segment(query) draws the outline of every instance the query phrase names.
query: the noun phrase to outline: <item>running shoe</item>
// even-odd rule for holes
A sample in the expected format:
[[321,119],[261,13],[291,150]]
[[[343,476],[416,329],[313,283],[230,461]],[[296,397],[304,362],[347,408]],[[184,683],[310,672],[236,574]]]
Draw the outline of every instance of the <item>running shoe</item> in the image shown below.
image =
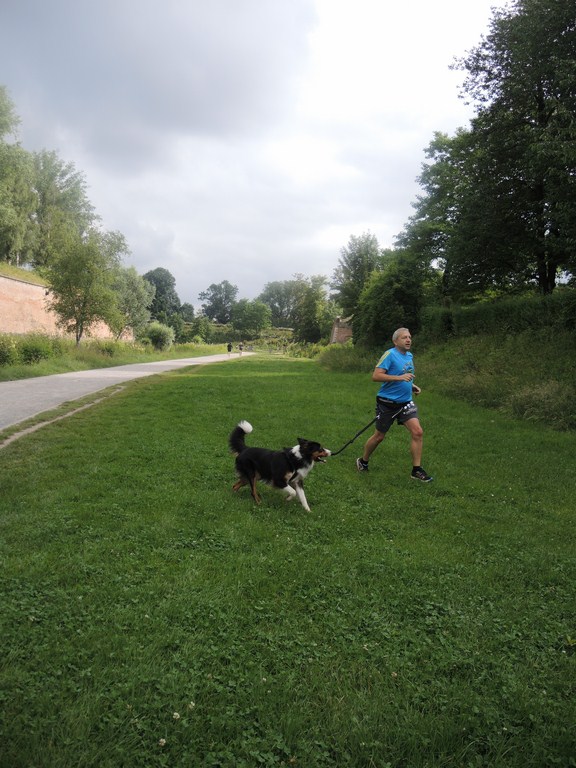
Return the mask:
[[420,469],[413,470],[411,474],[412,479],[427,483],[432,481],[434,478],[428,475],[423,468],[418,468]]
[[361,472],[365,472],[369,471],[368,463],[363,461],[361,458],[357,458],[356,461],[356,466],[358,471]]

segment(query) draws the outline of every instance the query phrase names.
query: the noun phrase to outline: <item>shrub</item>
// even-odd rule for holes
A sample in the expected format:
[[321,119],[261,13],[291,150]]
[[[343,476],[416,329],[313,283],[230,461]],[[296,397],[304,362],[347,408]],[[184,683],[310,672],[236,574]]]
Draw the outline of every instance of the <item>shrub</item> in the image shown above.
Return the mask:
[[53,356],[53,351],[51,339],[46,336],[32,334],[22,338],[18,343],[18,351],[20,360],[25,364],[34,364]]
[[157,322],[153,322],[146,328],[146,336],[150,341],[155,350],[163,351],[169,349],[174,342],[175,334],[174,330],[168,326]]
[[106,357],[110,357],[111,358],[117,355],[120,348],[119,344],[111,340],[99,340],[91,342],[90,346],[93,350]]
[[1,334],[0,337],[0,366],[6,366],[16,364],[18,361],[18,355],[16,341],[12,336]]

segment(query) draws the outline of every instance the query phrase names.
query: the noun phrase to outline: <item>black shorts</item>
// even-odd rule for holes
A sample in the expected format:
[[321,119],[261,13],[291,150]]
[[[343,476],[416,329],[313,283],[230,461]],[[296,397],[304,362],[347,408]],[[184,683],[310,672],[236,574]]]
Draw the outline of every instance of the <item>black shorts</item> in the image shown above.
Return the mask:
[[414,402],[410,401],[403,403],[388,401],[382,398],[377,397],[376,408],[376,417],[375,428],[383,434],[387,433],[394,421],[401,425],[407,421],[414,418],[418,418],[418,411]]

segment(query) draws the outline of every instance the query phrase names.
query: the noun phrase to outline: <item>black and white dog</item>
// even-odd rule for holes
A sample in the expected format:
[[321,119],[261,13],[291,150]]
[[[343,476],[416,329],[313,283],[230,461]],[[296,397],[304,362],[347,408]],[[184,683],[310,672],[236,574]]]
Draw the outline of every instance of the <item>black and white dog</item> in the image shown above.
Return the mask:
[[285,492],[289,501],[296,496],[306,511],[310,511],[304,492],[303,481],[316,462],[321,462],[332,453],[317,442],[298,438],[298,443],[295,447],[276,451],[257,447],[245,447],[245,436],[253,431],[252,425],[246,421],[241,421],[230,434],[229,445],[232,452],[236,457],[235,465],[239,480],[233,485],[233,490],[237,491],[244,485],[250,485],[252,496],[257,504],[261,502],[256,487],[257,481],[262,481]]

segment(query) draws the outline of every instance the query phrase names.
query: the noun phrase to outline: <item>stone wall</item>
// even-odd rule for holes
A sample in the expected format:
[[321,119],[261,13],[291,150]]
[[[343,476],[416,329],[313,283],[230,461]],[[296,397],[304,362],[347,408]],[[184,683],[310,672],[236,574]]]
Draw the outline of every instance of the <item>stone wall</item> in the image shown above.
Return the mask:
[[351,318],[344,319],[337,317],[334,322],[331,334],[330,343],[338,343],[343,344],[352,338],[353,334],[351,322]]
[[[57,326],[57,317],[47,306],[48,296],[47,287],[0,275],[0,333],[18,334],[35,333],[40,333],[53,336],[60,335],[66,335]],[[90,336],[97,338],[112,338],[112,334],[106,325],[102,323],[92,328]]]

